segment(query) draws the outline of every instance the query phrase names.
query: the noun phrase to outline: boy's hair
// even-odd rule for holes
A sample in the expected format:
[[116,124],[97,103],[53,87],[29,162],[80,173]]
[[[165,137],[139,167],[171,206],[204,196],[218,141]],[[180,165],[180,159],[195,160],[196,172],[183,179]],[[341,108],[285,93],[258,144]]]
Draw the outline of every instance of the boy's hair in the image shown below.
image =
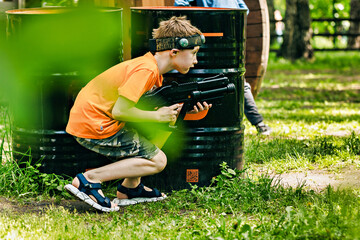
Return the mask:
[[163,38],[180,37],[184,37],[191,36],[197,34],[202,35],[202,32],[197,28],[191,24],[189,20],[187,20],[186,16],[182,16],[178,17],[174,16],[169,19],[169,20],[164,21],[160,21],[159,28],[153,30],[153,31],[152,35],[154,39]]

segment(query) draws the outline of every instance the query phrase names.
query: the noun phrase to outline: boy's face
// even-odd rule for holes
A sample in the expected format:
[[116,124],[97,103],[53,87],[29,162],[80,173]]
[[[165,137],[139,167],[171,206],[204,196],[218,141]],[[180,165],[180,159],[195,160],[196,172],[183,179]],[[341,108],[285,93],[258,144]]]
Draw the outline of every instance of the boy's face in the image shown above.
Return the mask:
[[191,49],[177,50],[177,52],[173,61],[174,67],[176,70],[183,74],[185,74],[189,71],[192,66],[193,68],[196,63],[197,65],[197,53],[201,47],[197,46],[193,48],[195,49]]

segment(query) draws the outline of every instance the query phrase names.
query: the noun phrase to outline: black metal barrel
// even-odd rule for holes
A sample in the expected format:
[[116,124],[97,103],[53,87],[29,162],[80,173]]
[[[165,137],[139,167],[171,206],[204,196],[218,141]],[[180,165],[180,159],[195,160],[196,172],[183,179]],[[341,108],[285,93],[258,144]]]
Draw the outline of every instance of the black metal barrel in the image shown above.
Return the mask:
[[27,160],[31,157],[33,162],[42,160],[41,171],[49,173],[65,174],[72,176],[87,169],[101,166],[109,162],[106,158],[92,152],[79,145],[71,135],[67,134],[65,130],[71,108],[78,92],[93,77],[110,67],[122,61],[122,9],[42,8],[20,9],[7,11],[8,23],[7,27],[8,41],[16,57],[13,61],[18,73],[17,78],[12,84],[10,107],[13,116],[12,133],[12,144],[14,156],[18,161]]
[[[131,9],[131,23],[132,29],[131,48],[132,58],[142,55],[148,51],[148,39],[152,38],[152,29],[157,28],[161,20],[167,20],[173,16],[187,16],[191,23],[202,31],[206,38],[206,42],[200,49],[198,53],[198,64],[185,75],[173,71],[164,75],[164,85],[168,84],[175,79],[178,83],[193,81],[198,81],[203,78],[223,73],[236,87],[236,94],[228,95],[221,101],[213,104],[212,108],[204,119],[197,121],[187,121],[184,130],[174,132],[162,150],[168,155],[168,165],[162,173],[149,177],[144,178],[145,182],[167,191],[174,189],[189,188],[189,182],[201,186],[208,185],[213,177],[220,173],[220,163],[225,162],[232,168],[242,169],[243,163],[244,128],[243,123],[243,108],[245,61],[245,43],[246,9],[231,9],[192,7],[137,7]],[[174,145],[180,149],[180,152],[174,149]]]

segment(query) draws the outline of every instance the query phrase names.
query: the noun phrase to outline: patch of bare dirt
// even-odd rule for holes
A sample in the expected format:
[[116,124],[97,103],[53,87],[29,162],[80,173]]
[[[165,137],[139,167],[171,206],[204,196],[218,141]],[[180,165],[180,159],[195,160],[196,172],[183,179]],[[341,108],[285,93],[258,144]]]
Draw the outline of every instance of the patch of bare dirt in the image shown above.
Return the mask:
[[0,197],[0,212],[8,212],[20,214],[27,213],[31,213],[40,214],[42,213],[51,207],[62,207],[71,211],[75,211],[79,213],[82,213],[96,210],[84,202],[76,200],[66,200],[58,201],[54,200],[40,201],[32,201],[30,200],[26,202],[21,202],[14,200],[2,197]]
[[340,173],[329,172],[325,170],[308,170],[304,172],[294,172],[290,173],[278,174],[272,176],[281,184],[286,187],[296,187],[304,184],[304,189],[319,191],[323,190],[330,185],[335,189],[343,189],[347,188],[356,189],[360,189],[360,170],[354,167],[350,167],[346,169],[343,169]]

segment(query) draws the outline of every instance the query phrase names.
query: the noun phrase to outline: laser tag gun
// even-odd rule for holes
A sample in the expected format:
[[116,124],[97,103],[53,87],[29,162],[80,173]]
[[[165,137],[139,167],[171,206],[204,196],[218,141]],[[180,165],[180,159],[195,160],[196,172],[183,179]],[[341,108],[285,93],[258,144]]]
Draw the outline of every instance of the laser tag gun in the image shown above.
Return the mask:
[[[225,95],[235,93],[236,88],[234,84],[230,83],[229,79],[222,74],[197,81],[182,83],[173,82],[169,85],[164,86],[148,92],[143,95],[139,100],[137,104],[137,107],[144,110],[153,110],[164,106],[168,106],[179,103],[184,103],[178,117],[177,123],[182,121],[188,111],[192,110],[194,105],[198,102],[205,102],[212,103],[216,100],[223,98]],[[177,126],[168,126],[173,129]]]

